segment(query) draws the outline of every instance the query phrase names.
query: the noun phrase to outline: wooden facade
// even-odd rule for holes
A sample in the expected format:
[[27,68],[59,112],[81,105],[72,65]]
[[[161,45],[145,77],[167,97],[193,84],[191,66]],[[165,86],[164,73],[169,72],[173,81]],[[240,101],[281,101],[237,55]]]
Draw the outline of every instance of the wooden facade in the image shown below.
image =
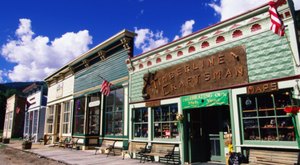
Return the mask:
[[24,89],[23,92],[26,96],[25,113],[24,126],[24,130],[23,137],[32,139],[32,141],[36,142],[39,140],[44,138],[44,132],[45,116],[47,100],[47,91],[46,84],[42,82],[36,82],[29,86]]
[[23,136],[24,123],[25,105],[25,98],[19,96],[15,94],[16,95],[13,95],[7,99],[6,109],[4,126],[3,133],[3,138],[22,138]]

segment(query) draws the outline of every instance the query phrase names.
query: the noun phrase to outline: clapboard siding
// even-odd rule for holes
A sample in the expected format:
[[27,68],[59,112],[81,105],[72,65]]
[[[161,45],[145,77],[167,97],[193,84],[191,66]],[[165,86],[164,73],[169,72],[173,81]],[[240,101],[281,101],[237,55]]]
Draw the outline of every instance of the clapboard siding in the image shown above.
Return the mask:
[[[287,41],[285,37],[279,37],[269,30],[264,32],[239,40],[217,47],[203,51],[194,53],[183,58],[166,63],[162,63],[161,65],[157,65],[149,69],[149,71],[153,71],[157,70],[181,63],[201,57],[207,56],[212,54],[235,46],[244,45],[246,49],[247,57],[247,64],[248,70],[249,82],[253,82],[278,78],[295,75],[294,64],[293,65],[292,53],[290,49]],[[132,102],[138,101],[142,101],[143,76],[148,70],[141,70],[140,72],[136,72],[131,75],[132,80],[130,85],[131,89],[130,97]],[[290,34],[287,31],[286,34]]]
[[99,75],[107,80],[111,82],[111,81],[124,77],[128,76],[128,71],[125,62],[128,56],[126,51],[122,50],[110,56],[104,61],[99,62],[75,74],[75,80],[74,91],[75,93],[92,87],[99,86],[99,89],[103,80],[99,77]]

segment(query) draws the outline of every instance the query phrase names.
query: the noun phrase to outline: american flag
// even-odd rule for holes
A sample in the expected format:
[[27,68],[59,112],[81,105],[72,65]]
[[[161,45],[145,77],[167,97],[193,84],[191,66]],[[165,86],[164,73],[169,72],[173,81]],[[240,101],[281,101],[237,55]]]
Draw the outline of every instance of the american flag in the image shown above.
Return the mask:
[[285,0],[277,0],[279,1],[270,0],[269,3],[269,11],[271,23],[270,31],[271,29],[274,33],[279,35],[280,36],[284,36],[284,30],[285,30],[283,22],[280,18],[280,17],[277,11],[277,7],[283,4],[284,2],[285,4]]
[[106,96],[108,96],[110,93],[110,86],[113,85],[109,82],[105,80],[102,82],[101,89],[101,93],[102,93]]

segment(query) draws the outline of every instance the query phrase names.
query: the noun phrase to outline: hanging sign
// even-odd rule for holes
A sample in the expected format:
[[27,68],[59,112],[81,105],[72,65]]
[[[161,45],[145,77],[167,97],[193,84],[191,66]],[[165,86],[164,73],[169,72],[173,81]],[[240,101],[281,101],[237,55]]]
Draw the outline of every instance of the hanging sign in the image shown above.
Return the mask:
[[224,91],[220,91],[205,93],[195,95],[185,96],[181,97],[182,110],[183,109],[197,108],[206,107],[217,106],[224,105],[228,105],[228,91],[226,90],[222,90]]

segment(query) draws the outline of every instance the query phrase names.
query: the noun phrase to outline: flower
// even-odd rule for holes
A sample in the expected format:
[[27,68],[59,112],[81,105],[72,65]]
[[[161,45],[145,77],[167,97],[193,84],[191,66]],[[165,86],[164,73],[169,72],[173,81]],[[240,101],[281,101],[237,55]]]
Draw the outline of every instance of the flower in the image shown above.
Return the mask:
[[182,122],[184,118],[183,114],[181,114],[177,113],[176,116],[176,120],[180,122]]
[[297,114],[299,111],[299,107],[295,106],[286,106],[285,108],[284,106],[284,111],[288,114]]

